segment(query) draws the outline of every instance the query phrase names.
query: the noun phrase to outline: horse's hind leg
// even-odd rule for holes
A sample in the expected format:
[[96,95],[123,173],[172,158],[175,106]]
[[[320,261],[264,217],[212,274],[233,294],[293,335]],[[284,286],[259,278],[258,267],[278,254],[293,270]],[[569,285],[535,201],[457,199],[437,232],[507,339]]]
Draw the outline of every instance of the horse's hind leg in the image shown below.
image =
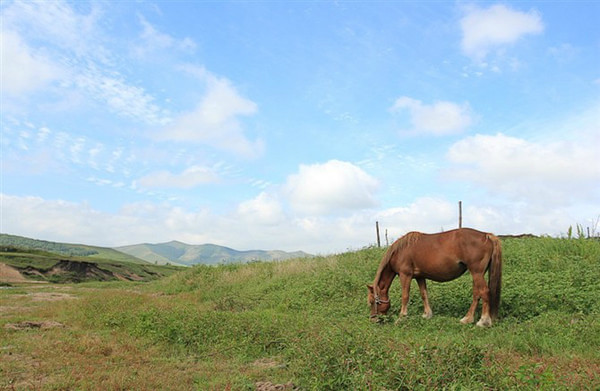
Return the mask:
[[427,291],[426,280],[423,278],[416,278],[420,291],[424,306],[424,310],[423,317],[427,319],[431,318],[433,314],[428,301],[428,296]]
[[[474,319],[475,312],[477,308],[479,302],[480,294],[480,286],[481,282],[476,274],[473,274],[473,282],[472,291],[473,299],[471,304],[467,313],[460,321],[463,324],[468,324],[473,323]],[[483,280],[483,284],[485,285],[485,280]],[[481,277],[483,276],[478,276]]]
[[492,321],[490,316],[489,303],[489,290],[488,286],[485,281],[483,275],[481,275],[479,286],[478,285],[479,296],[482,300],[482,312],[480,320],[478,321],[476,325],[482,327],[488,327],[492,325]]
[[485,281],[483,273],[473,274],[473,301],[466,315],[461,319],[461,323],[466,324],[474,322],[474,316],[480,297],[482,300],[482,314],[481,319],[477,322],[477,326],[483,327],[487,326],[491,326],[492,322],[489,313],[489,289]]

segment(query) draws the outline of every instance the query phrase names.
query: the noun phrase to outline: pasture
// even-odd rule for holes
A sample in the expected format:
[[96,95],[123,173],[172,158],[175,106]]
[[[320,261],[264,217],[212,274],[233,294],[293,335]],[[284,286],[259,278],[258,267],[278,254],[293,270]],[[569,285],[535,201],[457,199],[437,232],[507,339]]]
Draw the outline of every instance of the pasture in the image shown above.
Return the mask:
[[392,306],[389,318],[379,324],[370,323],[366,284],[371,283],[385,249],[371,248],[323,257],[267,263],[193,267],[161,280],[146,283],[126,282],[102,282],[62,285],[16,285],[0,290],[0,387],[7,390],[218,390],[299,389],[303,390],[562,389],[598,390],[600,383],[600,241],[580,239],[524,238],[503,240],[503,283],[499,319],[491,329],[459,324],[471,301],[471,277],[467,274],[453,282],[428,284],[433,319],[423,319],[419,290],[413,280],[408,316],[395,326],[400,306],[400,287],[396,278],[391,289]]

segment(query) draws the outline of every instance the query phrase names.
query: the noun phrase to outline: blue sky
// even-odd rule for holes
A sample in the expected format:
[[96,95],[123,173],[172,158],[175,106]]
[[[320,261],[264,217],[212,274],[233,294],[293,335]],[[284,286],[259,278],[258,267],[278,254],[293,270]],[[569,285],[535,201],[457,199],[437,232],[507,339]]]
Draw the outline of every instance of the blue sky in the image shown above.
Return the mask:
[[457,227],[459,199],[463,202],[464,225],[500,234],[525,233],[560,235],[576,223],[600,231],[600,28],[600,2],[347,2],[343,1],[125,2],[4,1],[1,6],[2,62],[2,232],[41,239],[109,246],[178,240],[193,244],[214,243],[241,249],[276,249],[331,253],[373,244],[375,220],[392,240],[411,230],[433,232]]

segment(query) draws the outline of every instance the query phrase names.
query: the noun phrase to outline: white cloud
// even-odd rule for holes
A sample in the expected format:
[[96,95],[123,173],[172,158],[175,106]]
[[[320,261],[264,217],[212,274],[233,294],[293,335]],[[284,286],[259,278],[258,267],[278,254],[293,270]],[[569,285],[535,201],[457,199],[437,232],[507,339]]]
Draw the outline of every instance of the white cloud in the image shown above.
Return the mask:
[[30,92],[45,86],[49,83],[62,77],[63,73],[59,66],[42,54],[35,53],[32,49],[27,46],[18,33],[9,31],[0,31],[0,38],[1,54],[0,58],[2,73],[2,88],[3,92],[11,95],[19,95]]
[[531,142],[524,139],[498,134],[496,135],[477,135],[463,139],[450,147],[447,158],[456,165],[445,172],[449,176],[474,183],[484,187],[492,193],[501,193],[514,199],[525,200],[530,203],[563,205],[574,199],[587,200],[600,195],[600,166],[597,159],[598,137],[589,140],[573,137],[573,141],[567,140],[540,142]]
[[409,205],[391,208],[378,212],[376,218],[380,223],[382,239],[385,229],[387,229],[391,237],[397,238],[410,231],[437,232],[442,229],[446,230],[456,228],[458,219],[457,205],[441,198],[423,197],[417,199]]
[[462,36],[461,46],[463,53],[477,61],[482,62],[491,50],[503,47],[514,43],[526,34],[539,34],[545,29],[540,15],[536,11],[522,12],[514,10],[504,5],[497,4],[485,9],[474,6],[467,9],[467,13],[460,21]]
[[473,115],[468,104],[464,104],[460,105],[452,102],[444,101],[439,101],[429,105],[424,104],[420,101],[415,99],[403,96],[398,98],[390,110],[395,113],[407,110],[410,114],[410,118],[414,132],[440,135],[457,133],[463,131],[471,125],[473,121]]
[[201,185],[211,183],[218,181],[218,176],[212,169],[201,166],[193,166],[186,169],[182,172],[178,174],[174,174],[166,170],[157,171],[143,177],[136,181],[136,184],[144,188],[176,188],[189,189]]
[[96,210],[86,203],[69,202],[62,200],[48,200],[38,197],[24,197],[2,194],[2,232],[53,241],[84,243],[106,246],[114,246],[146,242],[161,242],[176,238],[194,243],[213,242],[218,238],[205,235],[214,219],[204,211],[194,212],[185,212],[179,208],[164,205],[148,203],[139,203],[126,205],[117,213],[109,213]]
[[282,223],[285,218],[283,208],[277,197],[265,192],[261,192],[256,198],[240,203],[238,206],[237,212],[242,219],[250,226],[257,225],[276,225]]
[[378,181],[360,168],[351,163],[335,160],[331,160],[323,164],[301,165],[298,173],[289,176],[284,187],[284,192],[292,207],[300,213],[315,214],[332,214],[341,211],[356,210],[370,208],[377,204],[375,193],[379,186]]
[[160,139],[184,142],[189,141],[205,144],[215,148],[249,157],[260,156],[264,150],[264,143],[260,140],[251,141],[246,136],[239,117],[254,115],[258,109],[256,103],[240,95],[228,79],[215,76],[203,68],[188,66],[182,69],[206,83],[207,89],[203,97],[194,110],[181,114],[158,135]]

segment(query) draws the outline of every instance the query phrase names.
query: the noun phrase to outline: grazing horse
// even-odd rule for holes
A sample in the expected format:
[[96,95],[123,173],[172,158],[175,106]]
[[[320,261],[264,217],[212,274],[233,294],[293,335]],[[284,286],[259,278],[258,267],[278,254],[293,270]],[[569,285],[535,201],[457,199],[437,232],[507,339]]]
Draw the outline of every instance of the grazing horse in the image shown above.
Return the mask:
[[[371,311],[371,319],[377,321],[380,315],[385,315],[390,308],[389,289],[394,278],[399,274],[402,291],[402,302],[399,320],[407,314],[410,285],[413,278],[417,280],[424,306],[423,318],[430,318],[432,314],[427,295],[426,279],[441,282],[453,280],[460,276],[468,269],[473,279],[473,300],[466,316],[461,319],[462,324],[472,323],[480,298],[482,302],[482,314],[477,326],[492,326],[492,321],[497,318],[500,300],[502,263],[501,246],[500,241],[495,235],[467,228],[462,228],[436,234],[427,234],[416,232],[410,232],[393,243],[386,252],[378,268],[373,284],[368,286],[368,301]],[[484,274],[488,270],[489,285],[485,282]]]

